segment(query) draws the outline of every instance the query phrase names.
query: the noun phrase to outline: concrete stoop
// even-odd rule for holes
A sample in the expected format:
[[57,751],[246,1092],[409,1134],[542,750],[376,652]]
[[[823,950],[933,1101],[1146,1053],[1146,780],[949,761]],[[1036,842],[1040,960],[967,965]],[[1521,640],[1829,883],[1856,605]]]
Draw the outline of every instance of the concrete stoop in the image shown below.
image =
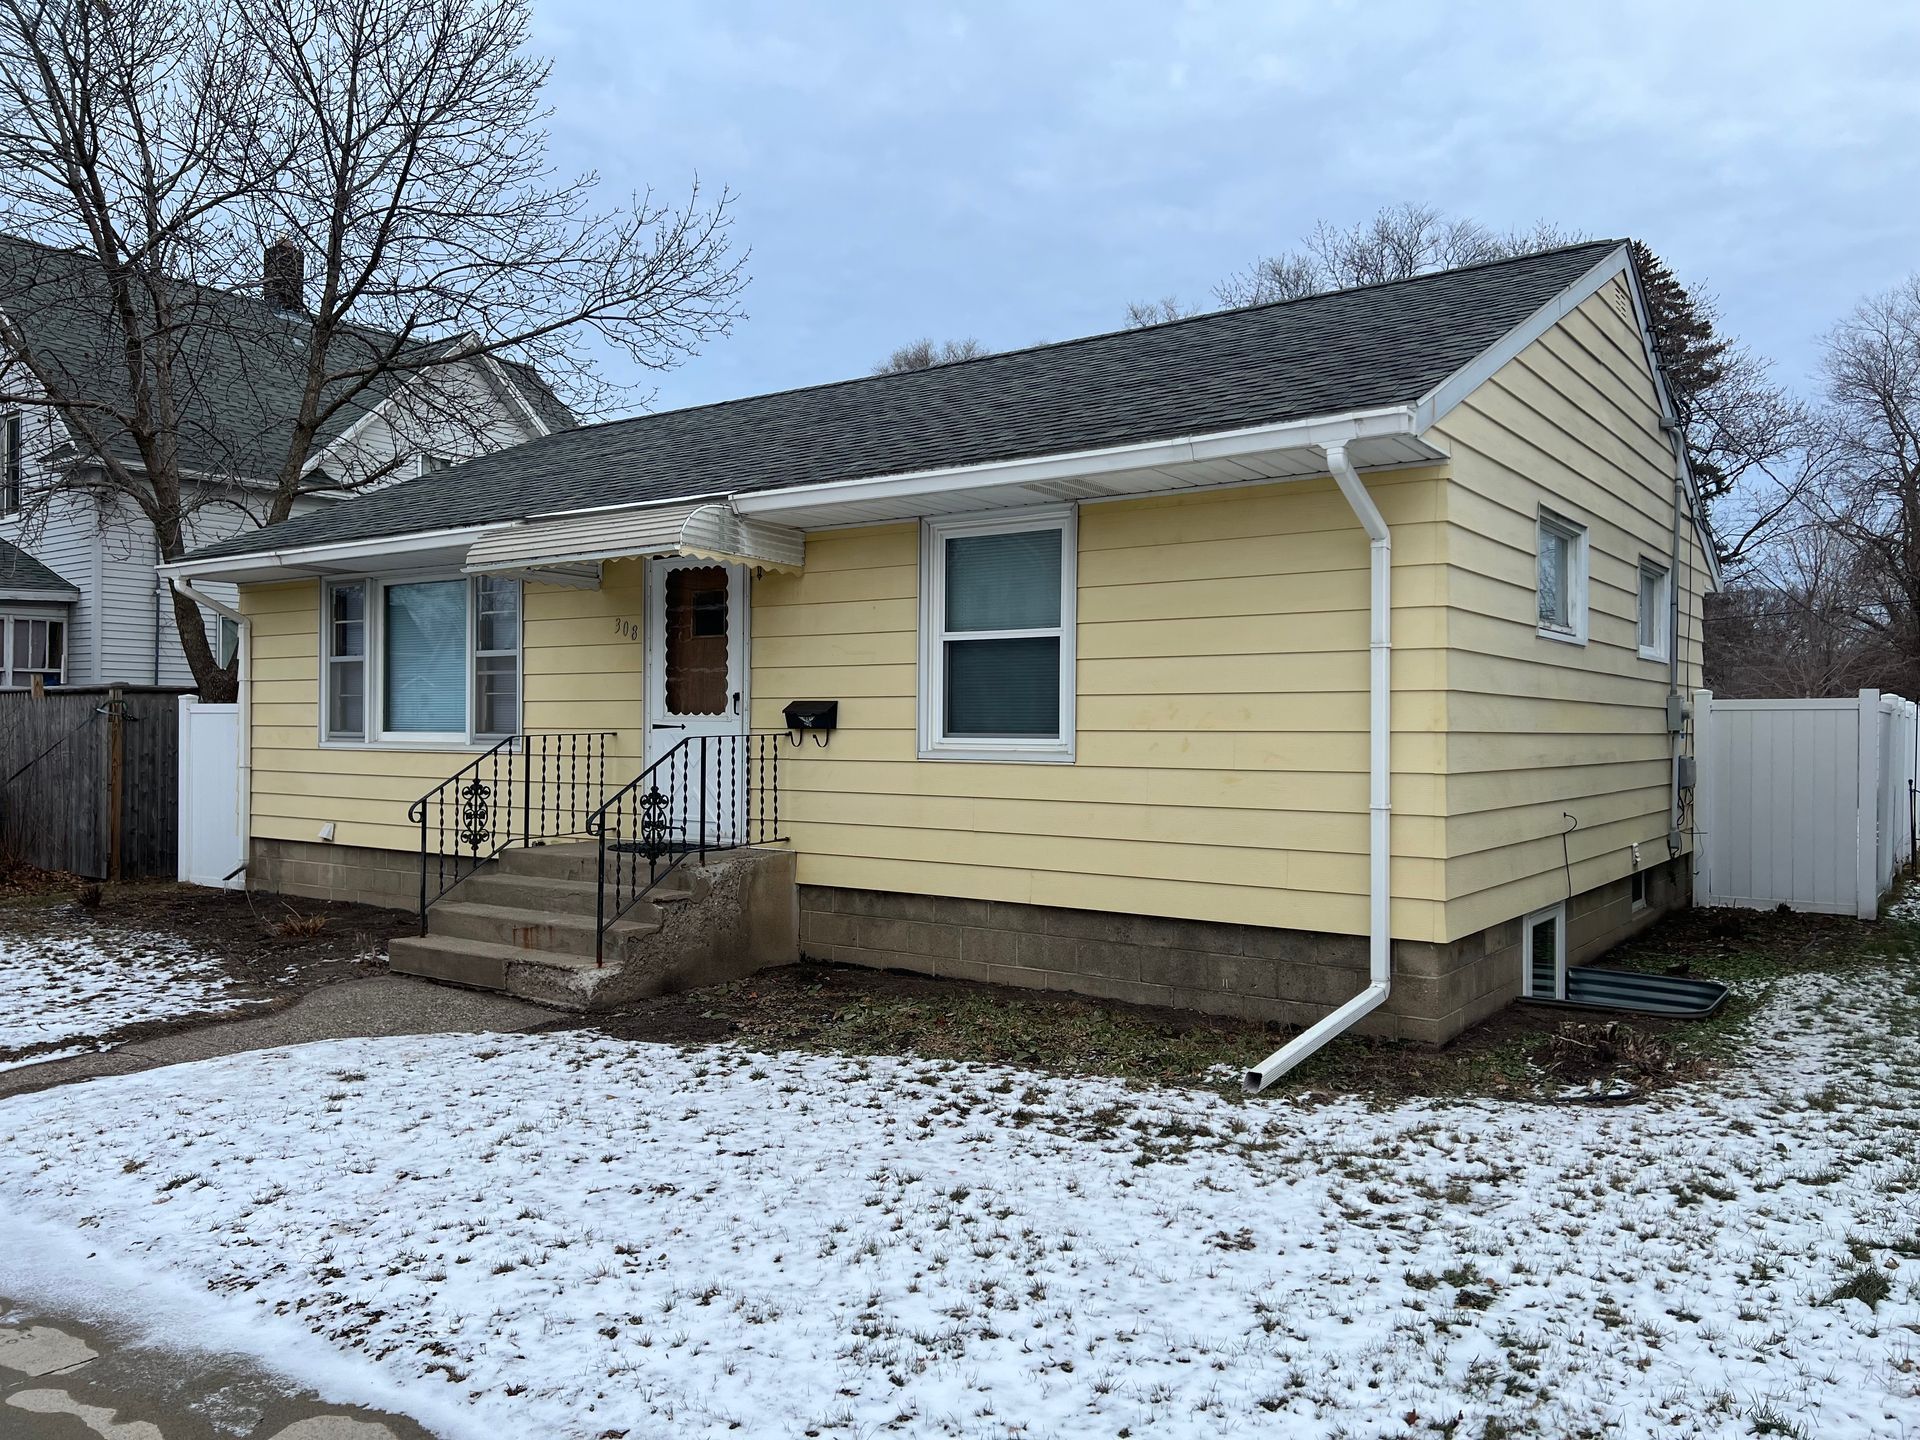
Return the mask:
[[570,1010],[611,1010],[634,1000],[732,980],[771,965],[790,963],[798,958],[798,906],[793,853],[779,849],[738,850],[716,856],[705,866],[682,866],[608,930],[602,963],[595,963],[597,850],[590,844],[568,844],[510,850],[430,908],[427,936],[395,938],[389,946],[390,968],[397,973],[501,992]]

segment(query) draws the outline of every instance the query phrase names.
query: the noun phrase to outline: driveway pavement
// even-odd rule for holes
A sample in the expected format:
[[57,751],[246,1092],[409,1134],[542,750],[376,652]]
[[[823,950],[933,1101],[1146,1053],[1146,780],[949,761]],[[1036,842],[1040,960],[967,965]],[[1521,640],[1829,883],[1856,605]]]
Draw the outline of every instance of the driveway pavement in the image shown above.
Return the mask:
[[319,1040],[412,1034],[516,1032],[564,1021],[560,1013],[500,995],[400,977],[382,977],[338,982],[312,990],[290,1007],[258,1016],[200,1023],[103,1052],[0,1071],[0,1097],[97,1077],[132,1073],[160,1066]]

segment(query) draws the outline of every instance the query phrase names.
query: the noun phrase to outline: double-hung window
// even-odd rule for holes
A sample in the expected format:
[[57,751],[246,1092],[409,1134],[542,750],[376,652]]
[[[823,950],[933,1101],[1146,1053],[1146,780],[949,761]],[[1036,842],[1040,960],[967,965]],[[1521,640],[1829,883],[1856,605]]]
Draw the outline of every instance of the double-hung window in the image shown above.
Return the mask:
[[1588,548],[1586,527],[1543,509],[1537,521],[1537,555],[1536,590],[1539,633],[1544,637],[1584,645],[1588,635],[1587,600],[1588,576]]
[[995,517],[929,520],[923,527],[919,753],[925,758],[1071,760],[1074,748],[1075,516],[1070,506]]
[[1671,655],[1671,579],[1669,570],[1663,565],[1643,558],[1639,564],[1638,579],[1637,644],[1639,657],[1665,663]]
[[501,738],[519,730],[521,623],[519,582],[493,577],[448,577],[332,581],[326,589],[324,734],[332,742],[442,743],[463,744]]
[[0,617],[0,645],[4,646],[4,683],[8,688],[29,688],[36,677],[49,686],[63,684],[65,679],[64,621],[59,618]]
[[17,411],[0,417],[0,514],[11,515],[21,510],[23,485],[22,418]]

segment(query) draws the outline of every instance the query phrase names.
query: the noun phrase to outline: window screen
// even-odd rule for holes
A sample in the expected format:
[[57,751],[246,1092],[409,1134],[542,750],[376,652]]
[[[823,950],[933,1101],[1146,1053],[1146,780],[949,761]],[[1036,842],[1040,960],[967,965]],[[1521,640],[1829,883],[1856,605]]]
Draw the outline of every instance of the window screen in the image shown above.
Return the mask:
[[1669,630],[1669,609],[1666,568],[1643,561],[1639,569],[1638,646],[1648,658],[1666,659],[1667,654],[1666,638]]

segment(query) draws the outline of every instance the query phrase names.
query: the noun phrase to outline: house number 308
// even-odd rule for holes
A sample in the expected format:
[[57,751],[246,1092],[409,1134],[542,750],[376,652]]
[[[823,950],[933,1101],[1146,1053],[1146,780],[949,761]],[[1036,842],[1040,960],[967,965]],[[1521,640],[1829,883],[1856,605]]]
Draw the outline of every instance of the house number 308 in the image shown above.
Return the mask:
[[624,639],[635,640],[641,638],[641,629],[639,623],[625,618],[616,618],[614,622],[616,633]]

